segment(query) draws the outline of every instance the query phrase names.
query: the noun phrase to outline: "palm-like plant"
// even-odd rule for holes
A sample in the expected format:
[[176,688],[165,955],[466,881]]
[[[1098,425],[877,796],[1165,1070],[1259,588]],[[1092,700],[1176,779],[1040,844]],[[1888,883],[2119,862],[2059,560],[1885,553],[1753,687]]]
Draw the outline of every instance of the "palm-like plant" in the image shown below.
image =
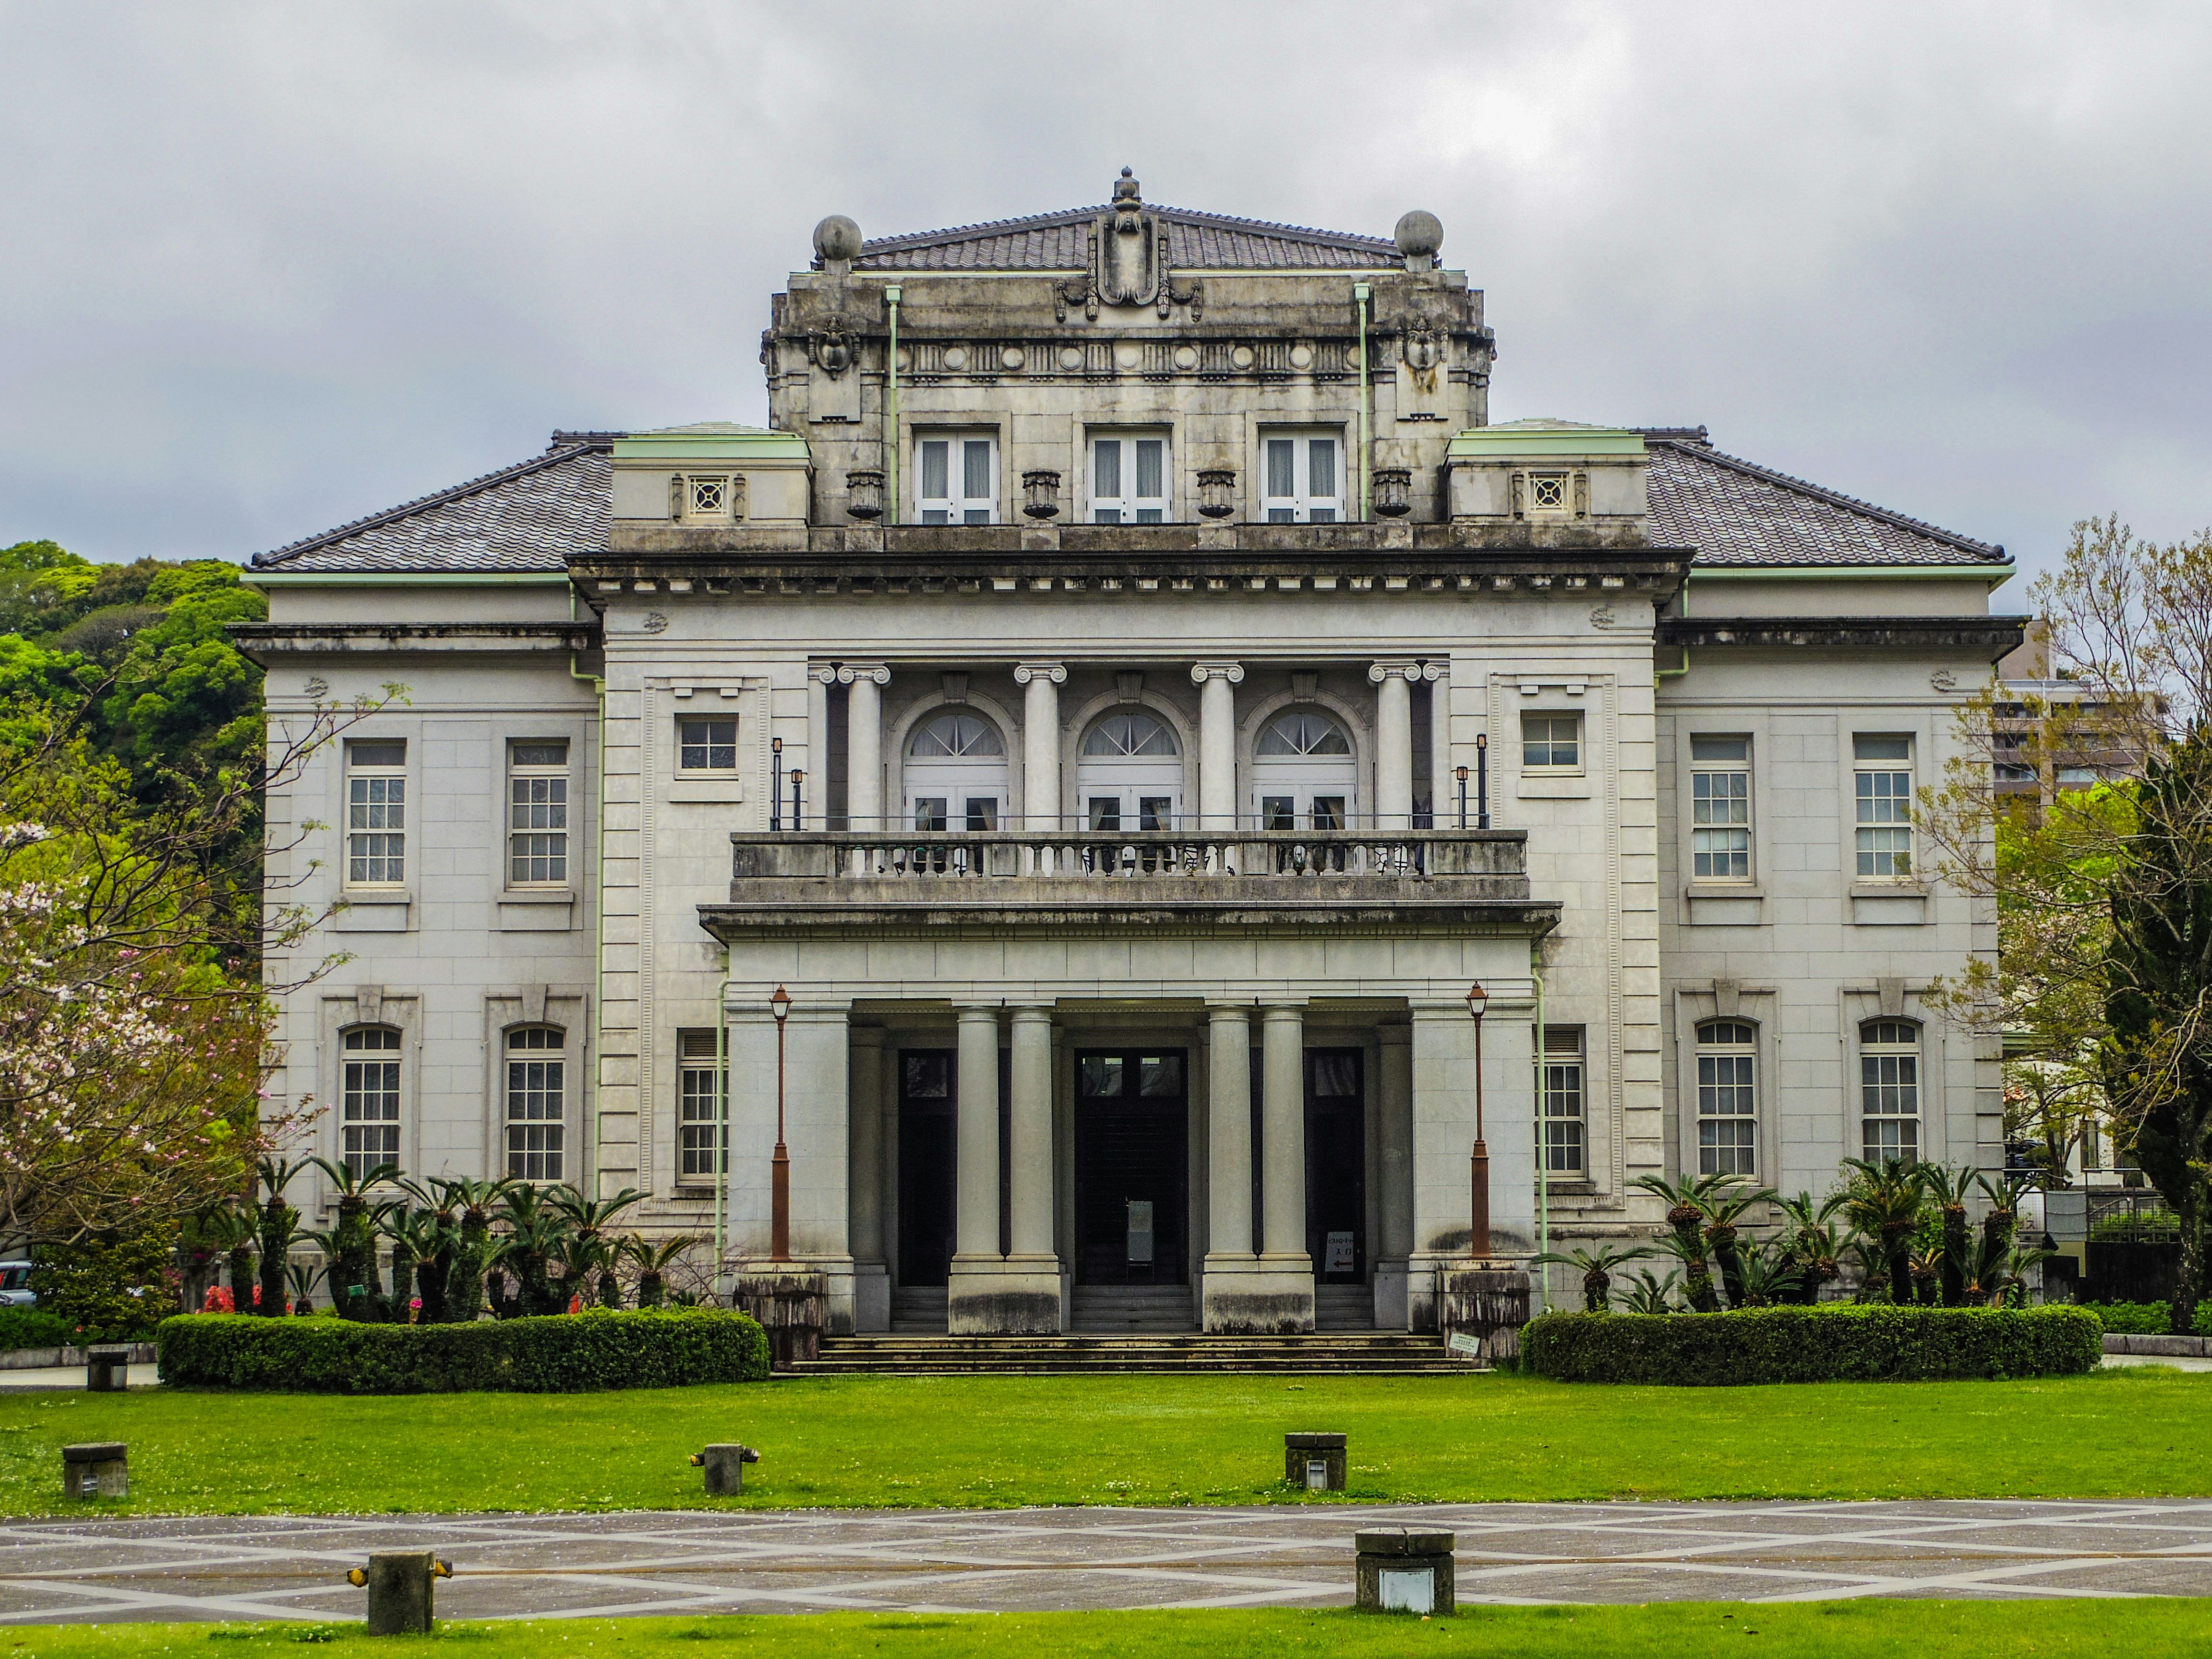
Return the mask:
[[343,1159],[335,1163],[318,1157],[308,1160],[331,1181],[337,1195],[335,1231],[338,1246],[331,1265],[330,1289],[336,1312],[347,1320],[382,1320],[386,1311],[368,1189],[398,1178],[397,1165],[380,1164],[357,1171]]
[[1840,1261],[1845,1243],[1832,1218],[1844,1202],[1844,1194],[1835,1193],[1818,1200],[1804,1191],[1792,1198],[1778,1200],[1786,1218],[1781,1238],[1798,1273],[1793,1299],[1808,1305],[1818,1302],[1820,1288],[1841,1277]]
[[642,1193],[627,1188],[610,1198],[593,1200],[572,1188],[555,1189],[550,1202],[574,1231],[562,1255],[566,1269],[563,1281],[576,1293],[603,1306],[620,1307],[621,1291],[614,1270],[619,1257],[617,1243],[609,1231],[610,1224],[620,1212],[643,1200]]
[[658,1308],[665,1303],[667,1271],[700,1241],[688,1237],[665,1240],[655,1244],[634,1232],[622,1242],[623,1254],[638,1268],[637,1298],[639,1308]]
[[1741,1299],[1731,1298],[1733,1306],[1763,1308],[1796,1301],[1804,1271],[1784,1244],[1777,1243],[1763,1246],[1756,1243],[1741,1256],[1737,1295]]
[[1686,1294],[1692,1310],[1701,1312],[1717,1311],[1718,1301],[1705,1261],[1701,1231],[1705,1198],[1713,1177],[1671,1182],[1662,1176],[1649,1175],[1638,1178],[1630,1184],[1661,1198],[1668,1206],[1666,1219],[1674,1242],[1670,1249],[1684,1265]]
[[1926,1164],[1919,1166],[1926,1194],[1940,1208],[1942,1217],[1942,1249],[1938,1267],[1942,1306],[1964,1306],[1969,1272],[1966,1202],[1974,1191],[1984,1184],[1978,1172],[1971,1167]]
[[549,1200],[544,1190],[525,1182],[507,1185],[500,1195],[501,1218],[507,1228],[504,1260],[517,1279],[520,1309],[526,1315],[550,1316],[564,1310],[566,1297],[551,1282],[548,1268],[570,1234],[571,1226],[567,1216]]
[[1643,1269],[1628,1277],[1624,1304],[1629,1313],[1650,1316],[1666,1315],[1675,1311],[1673,1297],[1678,1284],[1676,1277],[1670,1273],[1663,1282],[1650,1269]]
[[312,1293],[316,1279],[319,1276],[320,1270],[311,1261],[295,1261],[289,1264],[287,1273],[292,1296],[293,1309],[295,1314],[305,1315],[312,1312]]
[[[258,1311],[265,1316],[283,1316],[287,1287],[285,1273],[289,1253],[301,1218],[300,1212],[287,1203],[283,1193],[290,1180],[306,1170],[306,1164],[264,1157],[257,1165],[257,1176],[269,1194],[261,1211],[258,1230],[260,1252]],[[250,1311],[243,1304],[237,1311]]]
[[257,1211],[243,1204],[218,1209],[207,1218],[202,1225],[206,1237],[223,1254],[234,1310],[251,1313],[254,1267],[254,1246],[258,1237],[259,1218]]
[[1651,1254],[1650,1245],[1639,1244],[1630,1246],[1609,1246],[1541,1254],[1533,1258],[1537,1263],[1565,1265],[1581,1272],[1586,1312],[1597,1313],[1609,1311],[1608,1294],[1613,1273],[1626,1261],[1642,1259]]
[[485,1305],[485,1277],[497,1260],[498,1246],[490,1235],[491,1211],[511,1184],[505,1181],[476,1181],[464,1178],[440,1181],[435,1185],[440,1211],[456,1213],[458,1219],[445,1293],[446,1318],[452,1322],[471,1322],[480,1316]]
[[1845,1159],[1845,1167],[1853,1172],[1846,1190],[1844,1209],[1850,1218],[1869,1239],[1877,1240],[1887,1267],[1892,1299],[1899,1305],[1908,1305],[1914,1297],[1910,1245],[1917,1222],[1923,1188],[1918,1164],[1905,1158],[1885,1158],[1879,1160]]
[[1723,1177],[1699,1182],[1695,1188],[1704,1218],[1704,1239],[1720,1269],[1729,1306],[1744,1306],[1745,1288],[1742,1262],[1737,1243],[1741,1218],[1756,1206],[1778,1196],[1771,1189],[1757,1187],[1741,1177]]
[[2019,1200],[2032,1187],[2033,1176],[2026,1173],[2007,1170],[1993,1178],[1985,1174],[1978,1178],[1978,1184],[1991,1206],[1982,1219],[1981,1229],[1984,1255],[1993,1250],[2000,1254],[2010,1246],[2017,1228]]

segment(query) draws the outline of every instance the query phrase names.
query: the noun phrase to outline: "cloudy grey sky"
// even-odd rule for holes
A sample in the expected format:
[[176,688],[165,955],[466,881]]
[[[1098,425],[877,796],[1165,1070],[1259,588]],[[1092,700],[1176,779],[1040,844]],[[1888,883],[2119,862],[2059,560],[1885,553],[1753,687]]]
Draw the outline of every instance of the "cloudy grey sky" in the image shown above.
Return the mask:
[[769,295],[831,210],[881,234],[1096,203],[1125,163],[1156,202],[1384,235],[1412,205],[1443,217],[1448,259],[1485,290],[1501,346],[1492,414],[1708,426],[1723,447],[2047,562],[2076,518],[2114,509],[2160,538],[2212,523],[2212,152],[2201,112],[2212,68],[2212,8],[2199,3],[1696,4],[1142,3],[0,3],[0,542],[49,535],[92,557],[244,556],[537,453],[551,428],[765,418],[756,345]]

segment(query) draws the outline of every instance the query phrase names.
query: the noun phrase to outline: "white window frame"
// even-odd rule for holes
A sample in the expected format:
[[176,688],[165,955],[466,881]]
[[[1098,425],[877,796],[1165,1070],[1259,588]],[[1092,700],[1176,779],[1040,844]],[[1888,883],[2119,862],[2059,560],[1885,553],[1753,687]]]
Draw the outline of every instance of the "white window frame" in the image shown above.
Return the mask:
[[738,517],[738,503],[742,487],[740,478],[729,474],[685,474],[678,476],[679,519],[687,523],[731,523]]
[[1759,1164],[1759,1030],[1754,1022],[1737,1017],[1723,1016],[1698,1022],[1695,1037],[1698,1173],[1756,1178]]
[[[366,737],[345,739],[343,781],[346,806],[346,887],[390,891],[406,886],[406,738]],[[356,757],[366,750],[396,746],[399,755],[397,762],[362,761]]]
[[[507,883],[510,890],[565,888],[570,884],[570,743],[567,738],[512,738],[507,743]],[[560,763],[521,760],[519,752],[532,747],[547,747],[558,744],[562,757]]]
[[[1172,490],[1172,452],[1167,431],[1133,429],[1092,432],[1089,447],[1090,509],[1087,521],[1096,524],[1158,524],[1170,522]],[[1145,445],[1157,445],[1158,451],[1158,490],[1149,493],[1140,492],[1139,456]],[[1103,476],[1108,469],[1102,465],[1102,451],[1113,451],[1115,479],[1108,480]],[[1104,487],[1109,481],[1117,486],[1110,491]]]
[[[1925,1154],[1921,1140],[1925,1081],[1923,1048],[1925,1032],[1923,1023],[1888,1016],[1861,1022],[1858,1029],[1861,1138],[1861,1157],[1872,1160],[1895,1155],[1917,1162]],[[1894,1137],[1878,1137],[1873,1131],[1885,1126],[1897,1127]]]
[[[1278,523],[1346,522],[1345,494],[1348,457],[1341,428],[1263,428],[1260,435],[1260,485],[1262,491],[1262,515],[1265,521]],[[1313,445],[1321,441],[1332,445],[1333,491],[1316,492],[1312,478]],[[1276,493],[1275,445],[1288,442],[1291,447],[1291,489],[1289,494]]]
[[1577,1180],[1587,1177],[1589,1163],[1587,1119],[1588,1074],[1585,1028],[1547,1024],[1538,1030],[1538,1064],[1542,1069],[1539,1095],[1541,1105],[1538,1165],[1546,1176]]
[[[1692,880],[1697,884],[1749,883],[1757,877],[1753,857],[1751,738],[1744,734],[1692,733],[1690,738],[1692,758]],[[1740,745],[1741,754],[1731,757],[1721,751],[1728,745]],[[1700,744],[1709,751],[1702,757],[1698,753]]]
[[[1521,763],[1523,775],[1536,776],[1577,776],[1585,771],[1587,748],[1586,724],[1581,711],[1553,709],[1524,710],[1521,716]],[[1540,763],[1530,762],[1531,722],[1568,722],[1573,730],[1574,759],[1565,762],[1548,759]],[[1560,740],[1554,729],[1548,729],[1543,740],[1549,747],[1556,747]]]
[[1522,474],[1524,513],[1528,518],[1569,518],[1574,515],[1576,479],[1571,470],[1533,470]]
[[[1000,475],[998,434],[994,428],[918,429],[915,440],[912,472],[916,524],[996,524]],[[967,459],[970,444],[986,445],[988,461],[987,492],[980,496],[967,492]],[[944,447],[944,495],[927,494],[933,445]]]
[[[1915,738],[1909,732],[1854,732],[1853,736],[1854,873],[1856,881],[1906,884],[1918,880],[1911,809],[1915,769]],[[1902,742],[1905,752],[1902,758],[1863,755],[1861,750],[1869,744]]]
[[[678,774],[689,777],[733,777],[738,770],[739,717],[733,712],[720,714],[680,714],[676,716],[676,749]],[[709,728],[716,726],[728,727],[728,763],[717,763],[714,751],[726,746],[708,729],[695,742],[691,734],[693,727]],[[695,750],[703,752],[706,758],[702,763],[694,764],[690,757]]]
[[[676,1181],[684,1186],[716,1182],[719,1173],[713,1166],[716,1125],[720,1125],[723,1170],[728,1167],[730,1133],[726,1106],[726,1054],[718,1054],[718,1033],[712,1028],[683,1030],[678,1035]],[[720,1091],[716,1087],[718,1059],[724,1060]]]
[[[501,1167],[507,1178],[552,1184],[566,1180],[567,1077],[566,1030],[550,1024],[524,1024],[507,1028],[501,1036]],[[555,1108],[551,1114],[528,1111],[534,1098],[541,1106],[549,1096]],[[528,1145],[532,1128],[544,1132],[537,1146]],[[533,1064],[544,1067],[534,1083],[528,1073]],[[531,1159],[542,1160],[532,1173]]]
[[[401,1166],[405,1038],[395,1026],[374,1024],[347,1027],[340,1035],[340,1163],[358,1178],[380,1165]],[[388,1157],[381,1146],[371,1151],[371,1136],[380,1142],[388,1141]]]

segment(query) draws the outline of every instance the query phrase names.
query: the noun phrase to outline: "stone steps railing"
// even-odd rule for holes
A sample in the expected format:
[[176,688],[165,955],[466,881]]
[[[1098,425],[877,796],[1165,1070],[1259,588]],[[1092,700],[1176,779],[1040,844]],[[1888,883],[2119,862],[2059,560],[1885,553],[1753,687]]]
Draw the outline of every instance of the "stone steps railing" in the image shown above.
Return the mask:
[[1267,878],[1291,881],[1328,878],[1520,877],[1525,871],[1525,834],[1521,830],[1366,830],[1316,831],[1237,830],[1136,831],[1042,830],[733,833],[733,878],[807,878],[960,880],[1000,878],[1106,880]]

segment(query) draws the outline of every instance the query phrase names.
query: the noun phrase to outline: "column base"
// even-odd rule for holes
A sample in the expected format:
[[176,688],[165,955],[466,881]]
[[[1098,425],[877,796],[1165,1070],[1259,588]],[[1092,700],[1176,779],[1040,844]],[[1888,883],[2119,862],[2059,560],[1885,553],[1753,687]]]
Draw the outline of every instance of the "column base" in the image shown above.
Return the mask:
[[1204,1259],[1200,1291],[1200,1324],[1206,1334],[1251,1335],[1309,1334],[1315,1329],[1315,1288],[1310,1258],[1303,1252],[1278,1254],[1211,1253]]
[[757,1290],[760,1282],[812,1274],[821,1279],[824,1321],[821,1328],[823,1334],[842,1335],[853,1333],[855,1327],[855,1264],[848,1255],[804,1257],[780,1264],[762,1257],[740,1258],[735,1264],[735,1279],[740,1287],[751,1281]]
[[948,1276],[948,1332],[951,1334],[1058,1334],[1062,1329],[1061,1274],[1058,1257],[1052,1256],[954,1255]]
[[1379,1330],[1410,1330],[1409,1300],[1410,1279],[1408,1264],[1405,1259],[1378,1259],[1375,1267],[1372,1283],[1375,1326]]
[[887,1267],[880,1262],[856,1263],[854,1269],[854,1329],[857,1332],[878,1333],[890,1331],[891,1303],[890,1285]]

